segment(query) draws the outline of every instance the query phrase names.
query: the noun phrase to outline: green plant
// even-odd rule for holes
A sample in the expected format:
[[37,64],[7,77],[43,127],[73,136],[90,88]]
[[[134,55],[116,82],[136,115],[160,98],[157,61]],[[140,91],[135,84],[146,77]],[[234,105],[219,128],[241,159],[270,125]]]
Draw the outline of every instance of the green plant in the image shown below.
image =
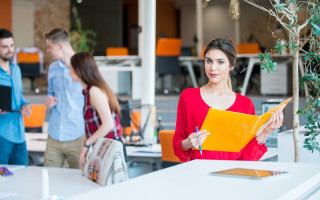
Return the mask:
[[[316,127],[320,128],[319,123],[317,120],[316,107],[319,107],[319,74],[318,74],[320,55],[319,51],[320,47],[320,6],[319,8],[320,0],[270,0],[271,9],[267,9],[257,4],[252,0],[243,0],[253,6],[267,12],[278,21],[283,28],[288,32],[289,38],[288,42],[282,45],[278,39],[274,49],[269,52],[266,51],[262,54],[258,54],[263,63],[261,68],[269,70],[267,72],[274,71],[277,63],[273,62],[272,57],[270,53],[277,53],[282,54],[286,48],[289,49],[293,60],[292,64],[293,76],[293,132],[295,151],[295,160],[297,163],[300,159],[299,140],[299,119],[298,114],[307,114],[308,118],[306,128],[310,130],[306,135],[311,137],[306,138],[304,147],[312,151],[319,150],[319,143],[316,141],[317,133]],[[299,54],[301,50],[303,52],[305,60],[306,73],[303,77],[302,82],[305,87],[307,98],[308,107],[303,111],[298,111],[299,93],[299,85],[298,64]],[[299,16],[306,16],[306,20],[298,20]],[[310,48],[306,50],[302,48],[308,43]],[[310,30],[310,33],[306,34],[307,30]],[[310,88],[315,89],[314,91],[310,91]],[[309,91],[313,92],[309,96]]]
[[308,129],[308,132],[304,134],[306,137],[303,147],[309,150],[313,153],[316,149],[316,151],[320,151],[320,145],[318,141],[317,140],[318,135],[319,137],[320,125],[320,112],[319,114],[320,108],[320,74],[316,72],[312,72],[305,74],[306,75],[302,78],[302,82],[307,84],[310,94],[306,101],[307,105],[306,109],[298,110],[298,114],[303,114],[307,116],[307,120],[305,128]]
[[72,31],[71,32],[70,34],[71,44],[74,50],[79,51],[87,51],[92,52],[94,47],[96,46],[96,42],[94,38],[96,37],[96,33],[92,30],[83,30],[82,27],[80,18],[77,18],[75,21],[77,29]]

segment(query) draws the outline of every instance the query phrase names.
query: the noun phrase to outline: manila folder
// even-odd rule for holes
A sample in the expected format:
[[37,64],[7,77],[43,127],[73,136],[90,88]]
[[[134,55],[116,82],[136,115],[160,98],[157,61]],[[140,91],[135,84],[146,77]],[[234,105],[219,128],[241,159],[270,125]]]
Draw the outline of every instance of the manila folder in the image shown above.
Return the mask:
[[258,116],[228,111],[221,110],[210,108],[203,124],[200,130],[206,130],[210,133],[205,140],[202,145],[203,150],[221,151],[232,152],[238,152],[242,150],[255,136],[260,134],[267,125],[272,122],[272,117],[273,113],[280,109],[285,107],[289,102],[293,98],[289,98],[277,106],[260,116]]

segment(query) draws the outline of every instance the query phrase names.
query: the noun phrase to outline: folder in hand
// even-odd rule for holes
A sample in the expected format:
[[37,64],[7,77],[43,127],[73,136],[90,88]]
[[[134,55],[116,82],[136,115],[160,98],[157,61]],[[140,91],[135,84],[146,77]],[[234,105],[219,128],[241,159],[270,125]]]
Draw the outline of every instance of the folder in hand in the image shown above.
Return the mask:
[[203,124],[200,130],[206,130],[210,133],[205,140],[202,145],[203,150],[221,151],[232,152],[238,152],[242,150],[255,136],[260,134],[266,126],[272,122],[272,115],[278,110],[285,107],[289,103],[292,98],[289,98],[277,106],[265,113],[260,116],[246,114],[234,112],[221,110],[210,108]]

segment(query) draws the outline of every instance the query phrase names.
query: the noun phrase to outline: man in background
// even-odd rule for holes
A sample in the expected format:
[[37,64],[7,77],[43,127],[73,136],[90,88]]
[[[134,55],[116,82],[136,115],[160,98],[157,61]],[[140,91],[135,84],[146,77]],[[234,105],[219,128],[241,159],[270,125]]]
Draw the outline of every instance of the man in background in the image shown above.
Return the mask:
[[[11,101],[11,110],[0,110],[0,164],[28,165],[28,157],[25,138],[25,129],[23,120],[22,116],[29,116],[31,113],[31,106],[29,102],[23,98],[23,93],[22,80],[20,68],[19,66],[12,63],[12,59],[14,54],[14,44],[13,35],[8,29],[1,28],[0,31],[0,86],[6,86],[11,87],[11,92],[12,96]],[[14,110],[16,112],[11,112]]]
[[81,85],[77,82],[73,82],[69,73],[70,67],[70,58],[75,53],[71,46],[68,32],[62,28],[55,28],[44,34],[46,40],[47,48],[47,52],[55,61],[50,64],[48,74],[48,88],[46,100],[46,106],[53,109],[52,110],[49,123],[47,145],[44,157],[44,165],[47,167],[63,167],[65,159],[67,160],[70,168],[80,168],[79,162],[80,150],[83,136],[85,131],[84,128],[83,112],[84,98]]

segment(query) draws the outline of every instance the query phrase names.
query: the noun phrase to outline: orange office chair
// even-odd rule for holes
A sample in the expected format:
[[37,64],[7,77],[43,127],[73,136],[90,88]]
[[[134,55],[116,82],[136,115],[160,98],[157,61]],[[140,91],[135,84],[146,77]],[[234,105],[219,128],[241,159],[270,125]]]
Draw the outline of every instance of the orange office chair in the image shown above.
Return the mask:
[[[164,76],[168,74],[176,75],[180,72],[179,59],[179,58],[181,51],[181,39],[173,38],[160,38],[158,41],[156,49],[156,68],[160,78],[161,78],[161,89],[165,92],[163,93],[168,94],[169,90],[165,89],[164,82]],[[176,89],[177,92],[180,89]]]
[[139,111],[132,111],[131,114],[131,118],[132,122],[130,127],[124,127],[123,129],[123,133],[126,135],[130,135],[134,132],[138,132],[139,131],[141,116],[141,112]]
[[258,43],[239,43],[238,46],[238,50],[237,48],[238,52],[236,53],[241,54],[251,54],[260,53],[261,51],[259,47]]
[[106,50],[106,56],[124,56],[129,55],[128,48],[126,47],[107,47]]
[[33,105],[32,106],[32,112],[31,116],[27,117],[23,117],[25,126],[25,131],[28,132],[42,132],[43,130],[42,131],[43,124],[45,120],[46,108],[46,106],[42,104],[35,104]]
[[201,53],[199,56],[199,57],[204,58],[204,53],[207,46],[203,46]]
[[174,130],[160,130],[158,134],[159,134],[159,139],[162,151],[162,162],[163,160],[162,166],[163,168],[175,165],[182,162],[180,160],[174,153],[172,140],[175,132]]
[[14,57],[14,63],[18,64],[21,70],[22,76],[27,77],[31,79],[31,90],[35,91],[37,94],[39,90],[35,90],[34,85],[34,81],[36,77],[44,75],[45,73],[43,66],[43,57],[42,52],[39,48],[35,47],[29,47],[27,48],[17,48]]

